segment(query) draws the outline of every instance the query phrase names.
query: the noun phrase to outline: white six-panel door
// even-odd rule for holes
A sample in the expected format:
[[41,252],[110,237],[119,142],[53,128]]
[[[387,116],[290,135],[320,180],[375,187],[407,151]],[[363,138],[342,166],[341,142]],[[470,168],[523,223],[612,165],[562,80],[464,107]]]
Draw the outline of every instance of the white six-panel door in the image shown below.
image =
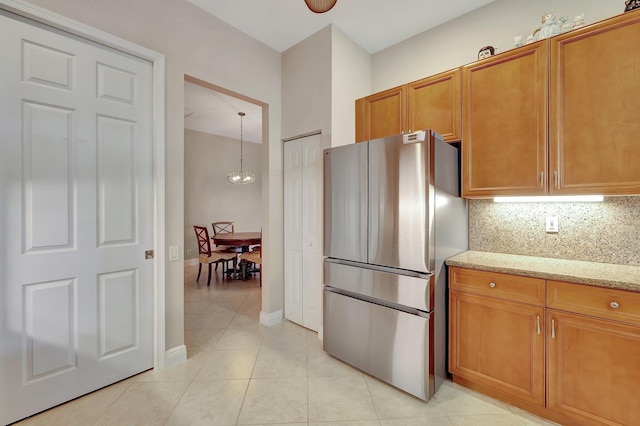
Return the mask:
[[285,295],[285,318],[318,332],[321,322],[322,268],[322,200],[323,161],[321,135],[313,135],[284,143],[284,207]]
[[144,250],[153,248],[153,215],[151,127],[152,119],[152,63],[0,11],[0,203],[0,424],[9,423],[153,367],[153,260],[145,260]]

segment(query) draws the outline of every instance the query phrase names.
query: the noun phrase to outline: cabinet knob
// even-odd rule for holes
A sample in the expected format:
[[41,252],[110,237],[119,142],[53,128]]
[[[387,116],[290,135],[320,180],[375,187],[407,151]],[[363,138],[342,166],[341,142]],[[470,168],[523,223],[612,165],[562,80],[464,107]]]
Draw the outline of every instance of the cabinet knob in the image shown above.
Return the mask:
[[609,306],[614,309],[615,309],[619,308],[619,304],[616,302],[614,301],[609,304]]
[[495,288],[496,286],[497,285],[493,282],[490,282],[489,285],[491,288]]

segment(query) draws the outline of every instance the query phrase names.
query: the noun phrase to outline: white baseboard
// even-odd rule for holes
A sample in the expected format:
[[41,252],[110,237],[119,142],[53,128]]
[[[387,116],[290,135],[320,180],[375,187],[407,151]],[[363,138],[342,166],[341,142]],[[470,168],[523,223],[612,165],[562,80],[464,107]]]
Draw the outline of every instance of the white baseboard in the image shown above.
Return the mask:
[[273,326],[278,324],[282,322],[283,316],[283,310],[278,310],[278,311],[268,314],[263,311],[260,312],[260,324],[267,326]]
[[187,349],[185,345],[181,345],[170,349],[165,352],[165,368],[167,368],[187,361]]
[[197,265],[199,263],[199,259],[197,258],[192,258],[188,259],[184,259],[184,263],[187,265]]

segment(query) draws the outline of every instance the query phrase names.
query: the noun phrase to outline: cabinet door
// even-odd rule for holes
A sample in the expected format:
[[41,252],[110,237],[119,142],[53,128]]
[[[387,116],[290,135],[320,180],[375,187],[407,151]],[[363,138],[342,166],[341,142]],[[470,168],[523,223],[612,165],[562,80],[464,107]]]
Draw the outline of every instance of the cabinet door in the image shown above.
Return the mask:
[[531,404],[544,406],[544,337],[540,329],[544,316],[544,311],[541,307],[452,291],[450,292],[449,367],[452,374],[469,380],[485,388]]
[[546,193],[548,127],[547,123],[548,91],[548,39],[522,47],[466,66],[462,68],[462,98],[463,118],[462,159],[463,197],[485,197],[499,195],[540,195]]
[[[406,129],[406,86],[404,85],[365,97],[364,100],[364,120],[365,140],[374,139],[403,133]],[[359,127],[358,121],[355,128]]]
[[640,425],[640,411],[638,407],[637,396],[640,392],[640,369],[637,364],[640,357],[640,328],[611,321],[597,319],[548,309],[548,409],[567,417],[567,423],[585,425]]
[[550,107],[551,141],[551,167],[554,177],[551,187],[551,193],[640,194],[640,150],[638,145],[640,100],[640,46],[637,39],[640,32],[640,13],[629,13],[602,23],[555,37],[551,41],[551,103]]
[[407,85],[407,96],[408,104],[407,111],[409,132],[425,129],[431,129],[442,135],[445,141],[456,141],[460,139],[460,121],[461,117],[460,106],[460,69],[456,69],[420,80]]

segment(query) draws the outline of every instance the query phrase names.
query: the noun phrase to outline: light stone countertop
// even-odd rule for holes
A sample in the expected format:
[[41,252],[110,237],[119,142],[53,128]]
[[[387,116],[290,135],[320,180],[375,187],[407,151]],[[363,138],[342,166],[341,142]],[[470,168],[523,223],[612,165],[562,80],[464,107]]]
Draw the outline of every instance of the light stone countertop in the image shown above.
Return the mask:
[[624,265],[569,260],[475,251],[467,251],[445,260],[446,265],[539,278],[552,280],[556,280],[640,292],[640,267]]

